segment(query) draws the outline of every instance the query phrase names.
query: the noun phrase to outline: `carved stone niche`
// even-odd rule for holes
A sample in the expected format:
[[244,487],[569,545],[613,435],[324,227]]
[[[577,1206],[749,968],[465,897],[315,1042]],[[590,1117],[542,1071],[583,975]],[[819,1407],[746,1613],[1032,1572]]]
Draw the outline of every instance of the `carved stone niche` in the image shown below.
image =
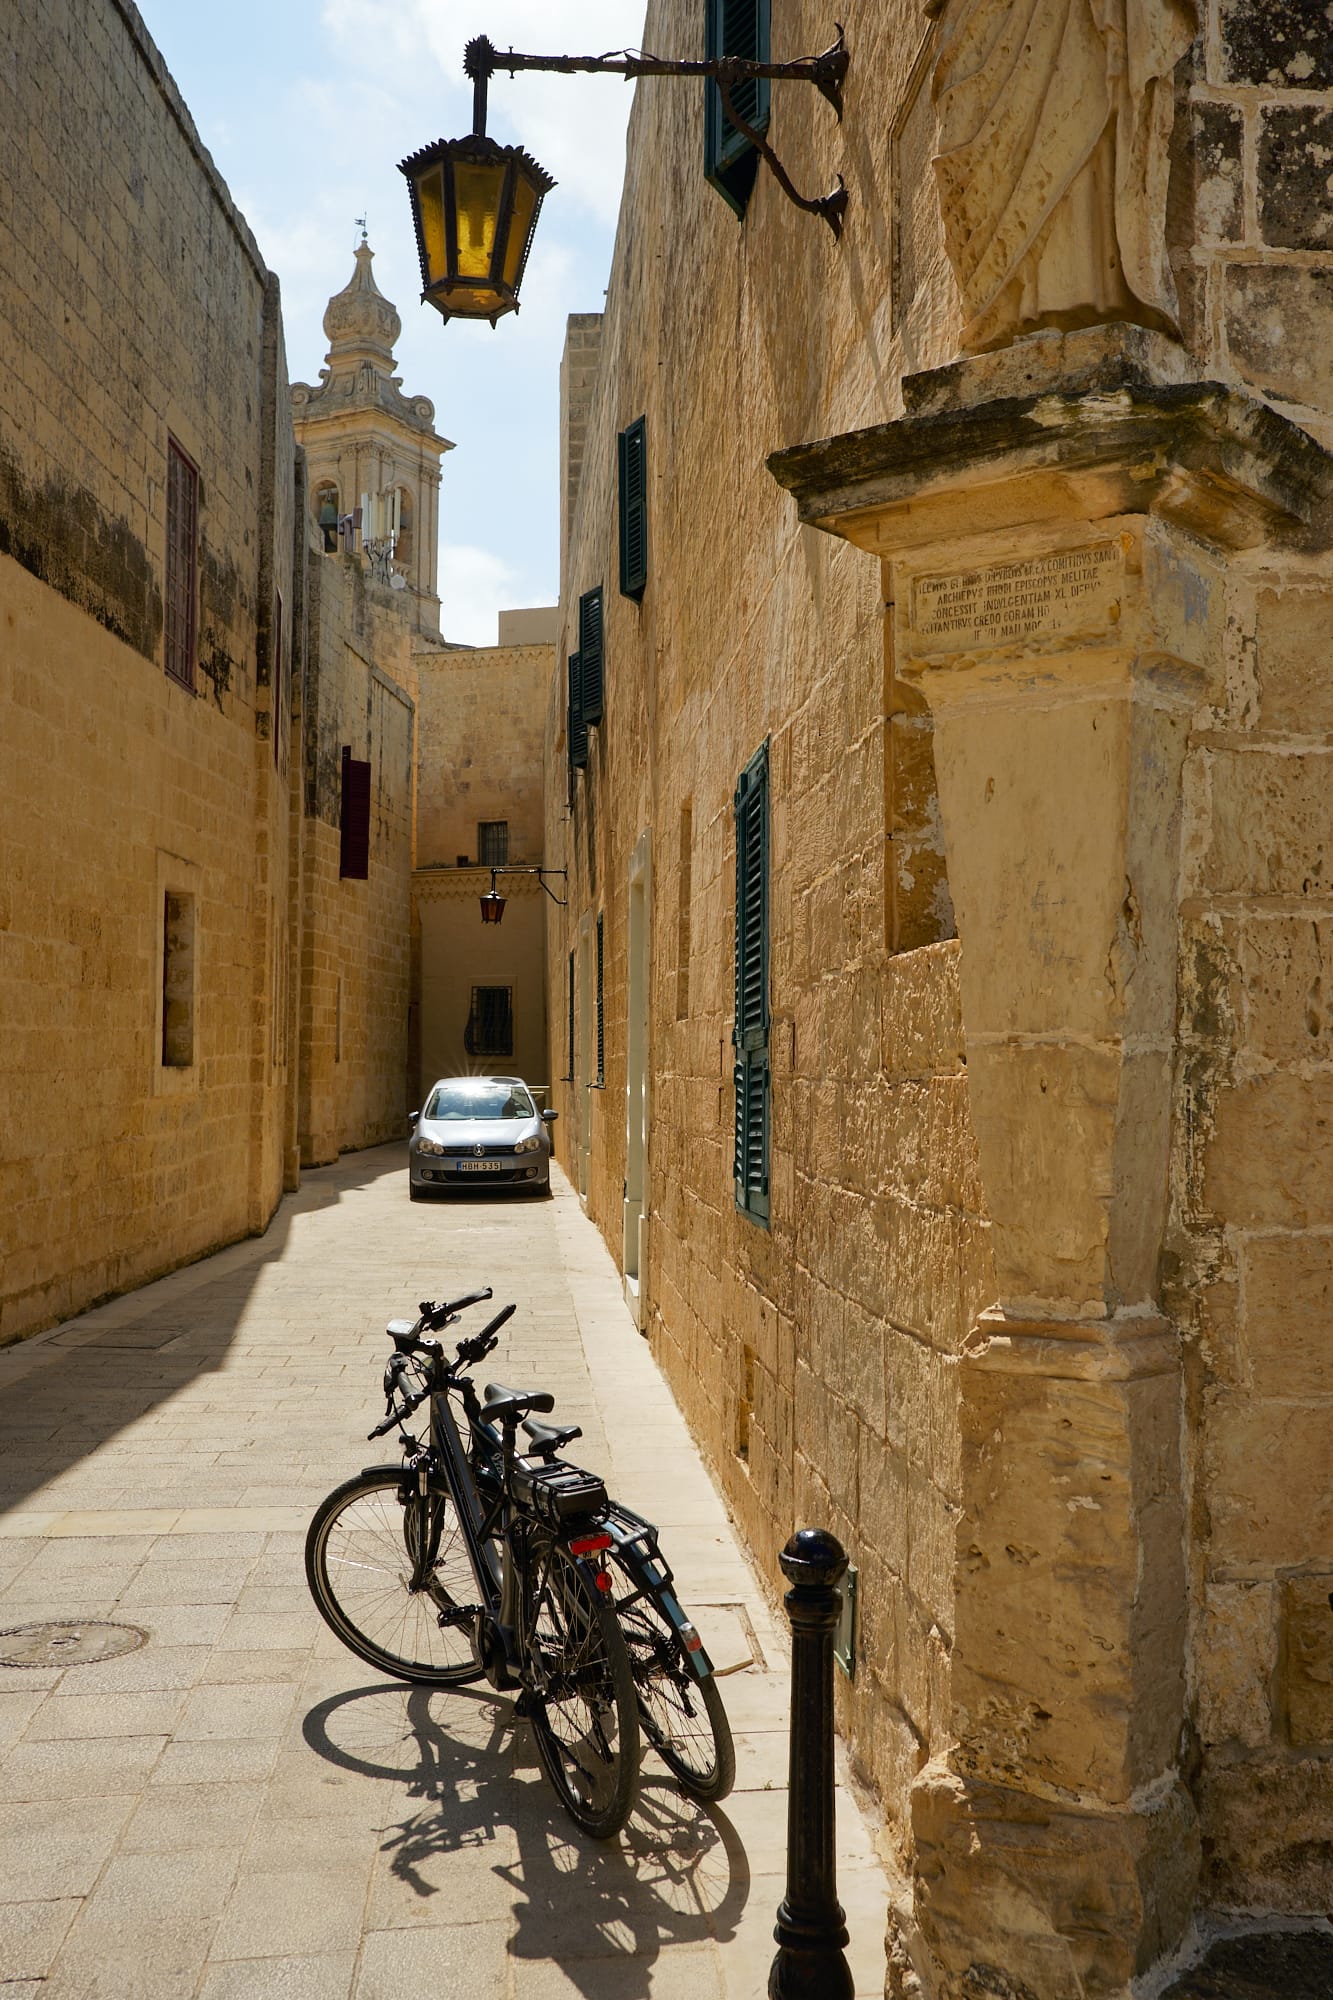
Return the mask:
[[768,463],[808,523],[844,537],[890,565],[895,672],[919,685],[932,710],[938,792],[958,935],[969,1088],[999,1288],[959,1360],[962,1505],[956,1540],[951,1749],[922,1771],[913,1793],[916,1913],[948,2000],[995,1992],[1052,2000],[1118,1995],[1185,1931],[1199,1867],[1196,1812],[1175,1765],[1184,1709],[1186,1595],[1178,1340],[1156,1297],[1167,1196],[1179,926],[1181,773],[1191,715],[1220,680],[1225,572],[1247,549],[1325,545],[1333,500],[1333,459],[1304,432],[1242,395],[1188,377],[1182,350],[1148,330],[1106,327],[1038,336],[905,382],[902,420],[776,454]]

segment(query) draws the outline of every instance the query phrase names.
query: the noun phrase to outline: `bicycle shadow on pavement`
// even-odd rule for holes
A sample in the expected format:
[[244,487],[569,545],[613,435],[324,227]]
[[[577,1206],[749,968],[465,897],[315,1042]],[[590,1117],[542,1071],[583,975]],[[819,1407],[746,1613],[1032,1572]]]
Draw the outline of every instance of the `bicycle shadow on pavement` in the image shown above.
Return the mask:
[[487,1884],[470,1877],[478,1913],[511,1915],[516,1928],[507,1945],[511,1957],[557,1962],[568,1982],[591,1999],[602,1993],[608,1964],[616,1965],[616,1996],[648,2000],[653,1962],[667,1946],[723,1942],[734,1934],[749,1898],[750,1870],[742,1840],[723,1810],[688,1800],[646,1752],[638,1799],[626,1829],[609,1843],[594,1842],[571,1826],[542,1775],[529,1727],[512,1721],[512,1702],[488,1688],[436,1691],[380,1683],[335,1694],[310,1709],[303,1722],[304,1740],[319,1757],[344,1769],[394,1783],[402,1816],[380,1827],[382,1856],[393,1883],[422,1901],[422,1923],[435,1921],[424,1906],[440,1892],[456,1897],[459,1883],[441,1861],[470,1849],[494,1850]]

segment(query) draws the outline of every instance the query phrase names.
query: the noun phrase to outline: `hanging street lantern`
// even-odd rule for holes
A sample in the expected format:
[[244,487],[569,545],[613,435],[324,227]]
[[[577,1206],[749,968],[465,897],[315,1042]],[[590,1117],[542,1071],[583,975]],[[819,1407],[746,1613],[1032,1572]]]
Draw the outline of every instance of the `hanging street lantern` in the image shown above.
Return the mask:
[[495,878],[493,873],[490,891],[479,898],[482,920],[484,924],[499,925],[502,921],[507,899],[499,893],[495,885]]
[[474,84],[473,132],[460,139],[435,141],[399,163],[408,184],[422,274],[422,297],[444,316],[488,320],[494,327],[502,316],[519,308],[518,294],[543,199],[556,183],[520,146],[502,147],[486,134],[487,87],[494,70],[614,74],[629,79],[643,76],[708,77],[717,82],[727,119],[767,162],[790,200],[800,209],[821,216],[838,238],[849,197],[842,183],[823,197],[800,196],[763,133],[751,127],[737,109],[731,92],[756,78],[814,83],[840,116],[848,56],[840,28],[837,41],[820,55],[771,65],[733,57],[681,61],[628,51],[601,57],[540,56],[498,51],[486,36],[476,36],[466,45],[463,68]]

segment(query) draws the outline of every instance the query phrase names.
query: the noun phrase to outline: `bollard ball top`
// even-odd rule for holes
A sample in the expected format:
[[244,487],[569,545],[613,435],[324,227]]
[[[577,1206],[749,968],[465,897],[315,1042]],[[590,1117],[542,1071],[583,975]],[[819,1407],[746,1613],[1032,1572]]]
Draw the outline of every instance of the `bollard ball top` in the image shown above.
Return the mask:
[[782,1551],[779,1559],[784,1574],[793,1586],[834,1588],[847,1568],[847,1557],[838,1539],[827,1530],[816,1528],[802,1528],[794,1533]]

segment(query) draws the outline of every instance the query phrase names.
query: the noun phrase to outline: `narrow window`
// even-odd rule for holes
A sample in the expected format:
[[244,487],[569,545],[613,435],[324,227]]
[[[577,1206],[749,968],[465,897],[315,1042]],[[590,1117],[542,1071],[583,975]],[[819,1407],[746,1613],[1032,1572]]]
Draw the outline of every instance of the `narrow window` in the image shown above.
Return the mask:
[[621,594],[637,601],[642,600],[647,578],[647,532],[646,419],[641,417],[618,435],[619,479],[619,561]]
[[463,1042],[468,1054],[477,1056],[511,1057],[513,1052],[512,989],[507,986],[474,986],[471,990],[471,1007]]
[[197,571],[198,470],[171,437],[168,441],[165,606],[165,672],[187,689],[193,690],[195,673]]
[[769,1218],[770,1071],[769,1066],[769,847],[768,744],[762,745],[740,778],[734,801],[736,840],[735,1011],[733,1038],[735,1054],[735,1197],[738,1208],[766,1226]]
[[353,759],[349,746],[343,746],[342,758],[340,877],[346,879],[368,880],[370,834],[371,768],[369,761]]
[[576,967],[574,950],[568,953],[568,978],[567,1055],[567,1071],[564,1080],[572,1083],[574,1078],[575,1046],[575,1013]]
[[588,763],[588,731],[582,703],[582,666],[580,654],[576,652],[568,657],[568,705],[567,746],[571,771],[586,768]]
[[692,800],[681,805],[679,830],[676,1019],[687,1019],[689,1008],[689,976],[691,941],[692,869]]
[[604,694],[603,651],[603,608],[602,589],[600,585],[580,596],[578,617],[581,707],[584,726],[601,724],[603,718]]
[[336,553],[338,548],[339,497],[336,485],[324,481],[316,488],[314,499],[316,517],[324,553]]
[[605,1085],[604,1014],[604,916],[599,912],[596,925],[595,1002],[596,1050],[596,1083],[599,1087]]
[[280,762],[280,748],[286,711],[286,688],[285,683],[286,665],[284,652],[283,603],[281,592],[275,590],[274,599],[272,644],[272,724],[274,763],[277,768]]
[[[759,156],[754,146],[726,117],[718,84],[711,79],[705,83],[705,176],[739,216],[743,216],[756,176]],[[770,0],[706,0],[706,56],[711,59],[731,56],[762,63],[770,62]],[[751,79],[737,85],[732,92],[732,103],[739,116],[756,131],[765,132],[769,121],[771,87],[768,79]]]
[[164,893],[162,976],[162,1063],[164,1067],[187,1068],[194,1062],[195,904],[193,896],[168,890]]
[[482,866],[505,866],[509,859],[509,823],[505,820],[478,823],[478,860]]

